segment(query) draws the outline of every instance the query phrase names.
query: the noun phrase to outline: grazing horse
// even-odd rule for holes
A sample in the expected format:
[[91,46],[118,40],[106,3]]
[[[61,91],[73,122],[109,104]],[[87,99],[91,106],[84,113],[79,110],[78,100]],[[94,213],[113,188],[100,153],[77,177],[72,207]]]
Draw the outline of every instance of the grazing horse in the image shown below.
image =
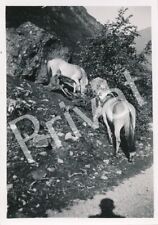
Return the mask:
[[[48,74],[50,74],[52,79],[58,72],[59,76],[64,76],[69,78],[73,80],[74,82],[74,93],[78,90],[82,93],[80,94],[84,94],[84,93],[86,89],[87,84],[88,86],[88,79],[86,73],[83,68],[79,67],[81,66],[71,64],[67,62],[62,59],[58,58],[54,58],[56,59],[49,60],[47,64],[47,68]],[[59,73],[60,70],[60,75]]]
[[[109,139],[112,144],[113,142],[114,148],[114,153],[115,157],[118,152],[121,142],[121,131],[124,127],[126,141],[128,146],[127,153],[128,160],[131,161],[131,157],[135,154],[135,146],[134,135],[135,131],[136,113],[134,106],[127,101],[127,100],[116,97],[115,97],[109,90],[105,92],[101,91],[98,92],[98,96],[100,103],[97,109],[96,110],[94,117],[94,121],[95,121],[101,116],[103,116],[103,119],[106,126]],[[114,138],[113,140],[112,138],[112,134]]]

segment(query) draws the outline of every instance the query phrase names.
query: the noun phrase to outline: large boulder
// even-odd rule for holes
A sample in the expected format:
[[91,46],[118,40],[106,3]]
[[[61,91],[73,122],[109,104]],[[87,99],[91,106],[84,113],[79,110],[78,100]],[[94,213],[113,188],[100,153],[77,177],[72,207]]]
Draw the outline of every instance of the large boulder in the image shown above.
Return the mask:
[[99,90],[106,91],[110,88],[109,87],[108,84],[106,80],[100,77],[95,77],[97,78],[92,79],[90,83],[91,89],[93,93],[93,94],[97,95]]
[[47,74],[46,64],[48,60],[56,57],[60,57],[68,60],[69,56],[69,52],[68,48],[62,46],[62,45],[56,34],[47,32],[43,29],[36,26],[30,22],[26,22],[18,27],[17,29],[12,29],[14,28],[7,29],[7,74],[14,76],[22,77],[28,79],[32,81],[36,81],[40,83],[48,83],[49,81]]

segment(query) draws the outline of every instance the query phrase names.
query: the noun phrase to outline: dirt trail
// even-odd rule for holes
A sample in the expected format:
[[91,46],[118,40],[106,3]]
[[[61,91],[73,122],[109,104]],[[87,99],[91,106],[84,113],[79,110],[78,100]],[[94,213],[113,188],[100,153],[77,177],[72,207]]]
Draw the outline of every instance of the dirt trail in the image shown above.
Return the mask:
[[118,186],[113,188],[113,190],[109,191],[104,195],[96,195],[92,200],[82,201],[81,200],[77,201],[72,208],[62,211],[61,213],[50,210],[48,210],[48,217],[87,217],[90,215],[94,215],[100,212],[99,205],[101,199],[105,198],[109,198],[113,200],[115,205],[114,213],[130,218],[148,218],[153,217],[153,167],[150,167],[141,173],[137,175],[126,180]]

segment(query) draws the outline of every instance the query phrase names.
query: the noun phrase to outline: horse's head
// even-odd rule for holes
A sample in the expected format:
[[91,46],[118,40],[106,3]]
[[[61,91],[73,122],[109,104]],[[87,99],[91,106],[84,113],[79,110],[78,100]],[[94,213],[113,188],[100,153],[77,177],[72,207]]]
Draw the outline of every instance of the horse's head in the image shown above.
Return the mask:
[[97,98],[101,103],[106,103],[104,102],[110,98],[114,97],[114,95],[111,91],[110,89],[106,90],[106,91],[103,89],[99,89],[96,94]]

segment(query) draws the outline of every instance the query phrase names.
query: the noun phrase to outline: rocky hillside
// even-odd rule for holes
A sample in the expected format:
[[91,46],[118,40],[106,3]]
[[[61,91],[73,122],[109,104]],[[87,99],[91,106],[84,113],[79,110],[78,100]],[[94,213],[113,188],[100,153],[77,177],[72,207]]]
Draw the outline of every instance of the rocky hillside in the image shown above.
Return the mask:
[[22,77],[40,83],[48,83],[49,79],[47,76],[46,63],[49,59],[57,57],[63,58],[67,61],[71,61],[73,50],[78,40],[79,41],[84,41],[88,37],[92,37],[102,29],[102,25],[96,21],[93,17],[89,15],[84,7],[23,7],[7,7],[6,12],[6,24],[7,28],[6,32],[7,40],[7,74],[9,75]]
[[57,38],[56,34],[52,34],[47,32],[43,29],[38,27],[30,22],[25,22],[15,29],[13,28],[9,28],[6,33],[7,37],[7,75],[15,76],[25,78],[32,81],[36,81],[39,83],[46,83],[50,80],[47,76],[46,64],[47,60],[55,57],[59,57],[64,58],[68,60],[68,48],[62,46],[61,41]]
[[63,43],[72,48],[78,40],[83,41],[87,37],[94,36],[97,32],[101,30],[102,25],[98,22],[93,17],[89,15],[84,7],[63,7],[59,6],[51,7],[23,7],[7,7],[6,14],[6,23],[8,28],[12,27],[16,28],[23,23],[29,21],[39,27],[47,31],[56,33]]
[[[40,128],[37,137],[29,140],[26,144],[32,157],[37,163],[37,165],[33,165],[28,162],[8,123],[7,153],[8,209],[7,218],[23,218],[48,217],[53,212],[54,214],[79,202],[77,201],[93,198],[96,193],[100,194],[104,193],[127,178],[139,173],[152,164],[152,133],[146,126],[150,120],[148,116],[148,107],[144,107],[143,112],[138,112],[138,119],[136,129],[136,146],[137,152],[135,157],[133,163],[128,163],[124,153],[121,149],[117,157],[113,157],[113,149],[108,141],[106,131],[104,124],[100,122],[100,128],[95,130],[79,116],[75,113],[74,108],[82,111],[88,118],[92,119],[91,106],[90,101],[86,101],[81,103],[80,98],[67,99],[60,92],[50,92],[45,86],[36,84],[25,79],[19,79],[15,77],[8,76],[7,91],[8,104],[7,113],[9,122],[23,115],[30,114],[39,121]],[[32,122],[27,119],[22,119],[17,125],[19,131],[23,137],[27,137],[33,133],[34,129]],[[46,123],[57,117],[59,116],[57,120],[51,125],[55,130],[63,147],[57,147],[47,128]],[[68,120],[64,116],[70,114],[82,137],[77,138],[69,125]],[[61,103],[66,105],[65,110],[60,107]],[[39,139],[45,136],[45,139]]]

